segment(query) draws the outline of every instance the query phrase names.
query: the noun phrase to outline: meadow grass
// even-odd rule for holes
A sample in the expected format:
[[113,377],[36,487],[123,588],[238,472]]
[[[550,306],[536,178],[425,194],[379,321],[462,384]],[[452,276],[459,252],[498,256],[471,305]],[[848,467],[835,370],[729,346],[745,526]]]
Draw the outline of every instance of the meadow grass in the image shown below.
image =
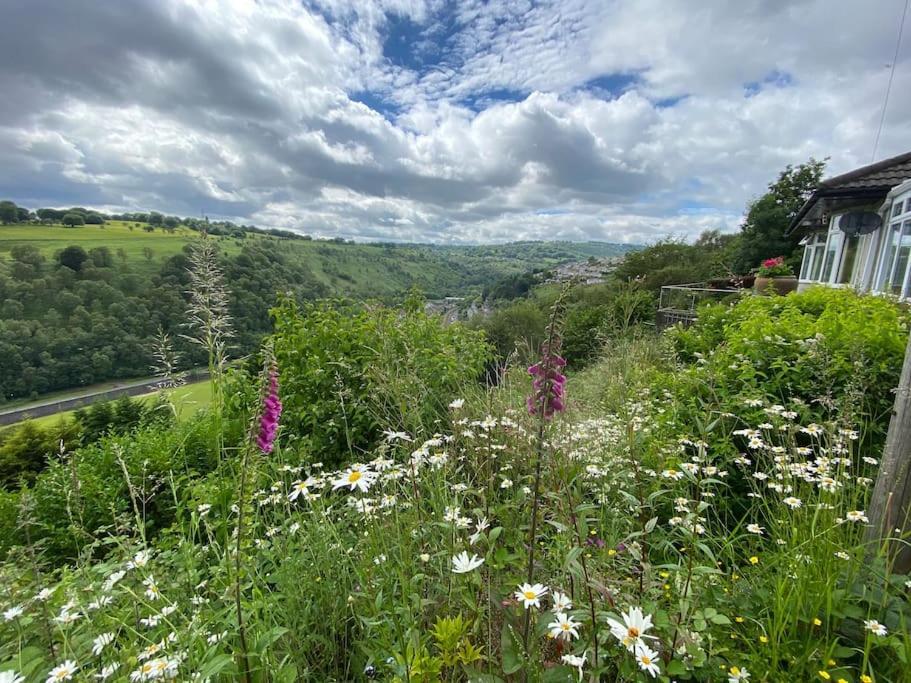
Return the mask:
[[[207,406],[211,399],[211,383],[207,380],[175,388],[141,394],[132,398],[148,403],[161,393],[167,394],[177,410],[178,418],[185,418],[191,416],[197,411]],[[75,410],[71,410],[40,417],[30,418],[4,427],[4,429],[17,426],[29,421],[40,428],[49,427],[61,421],[68,421],[72,419]]]

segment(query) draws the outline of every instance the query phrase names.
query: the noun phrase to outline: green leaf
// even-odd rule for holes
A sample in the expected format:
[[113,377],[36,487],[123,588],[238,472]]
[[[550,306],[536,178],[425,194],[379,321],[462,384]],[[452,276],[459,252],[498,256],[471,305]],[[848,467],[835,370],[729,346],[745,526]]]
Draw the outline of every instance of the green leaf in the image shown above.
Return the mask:
[[508,624],[504,623],[501,633],[501,644],[503,667],[503,672],[508,675],[512,674],[522,669],[523,663],[519,653],[521,649],[515,637],[512,627]]

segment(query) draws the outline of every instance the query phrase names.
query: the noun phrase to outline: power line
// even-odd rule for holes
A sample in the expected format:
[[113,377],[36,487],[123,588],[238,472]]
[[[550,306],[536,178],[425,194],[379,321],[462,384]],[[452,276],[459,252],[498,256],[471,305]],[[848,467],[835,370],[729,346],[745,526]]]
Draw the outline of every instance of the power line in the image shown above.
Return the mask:
[[871,164],[875,159],[876,153],[880,139],[886,113],[888,102],[900,49],[905,20],[908,10],[910,0],[905,0],[904,7],[899,27],[899,30],[894,54],[891,66],[890,73],[878,127],[871,156]]

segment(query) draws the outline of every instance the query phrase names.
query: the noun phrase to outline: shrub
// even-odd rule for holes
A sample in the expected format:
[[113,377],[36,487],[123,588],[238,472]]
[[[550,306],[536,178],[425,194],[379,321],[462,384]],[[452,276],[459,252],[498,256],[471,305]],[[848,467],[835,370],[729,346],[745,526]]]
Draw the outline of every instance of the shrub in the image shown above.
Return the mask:
[[375,306],[312,304],[300,309],[288,299],[274,310],[275,324],[274,346],[281,373],[282,399],[285,404],[285,428],[311,445],[321,461],[336,462],[374,443],[383,427],[414,429],[424,425],[431,429],[434,420],[446,415],[446,406],[464,384],[477,382],[491,353],[481,333],[457,324],[447,325],[438,317],[425,314],[419,302],[413,301],[402,310]]
[[[891,300],[842,289],[819,287],[785,297],[747,297],[732,305],[714,305],[700,309],[698,322],[689,329],[676,329],[669,333],[683,361],[696,361],[707,369],[692,371],[685,392],[704,397],[709,390],[717,397],[756,397],[779,401],[785,396],[800,399],[817,411],[848,410],[859,413],[848,417],[869,421],[871,445],[883,441],[894,399],[893,393],[885,389],[897,386],[908,335],[909,311]],[[711,370],[712,386],[697,377]]]

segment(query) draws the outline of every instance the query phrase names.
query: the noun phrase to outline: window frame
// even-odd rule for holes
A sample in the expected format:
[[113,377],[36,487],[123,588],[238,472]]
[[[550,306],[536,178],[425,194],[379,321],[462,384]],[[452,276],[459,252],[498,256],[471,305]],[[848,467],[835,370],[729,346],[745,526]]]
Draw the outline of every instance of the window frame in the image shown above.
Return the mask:
[[[884,209],[883,237],[878,254],[878,263],[874,277],[872,288],[878,292],[896,295],[902,299],[907,299],[911,294],[911,254],[906,254],[904,267],[900,277],[901,287],[899,293],[893,292],[893,282],[898,280],[895,270],[899,265],[903,241],[911,250],[911,189],[906,188],[907,182],[896,188],[901,191],[888,199],[888,208]],[[893,254],[889,255],[890,247],[893,243],[893,231],[897,231],[897,246]]]

